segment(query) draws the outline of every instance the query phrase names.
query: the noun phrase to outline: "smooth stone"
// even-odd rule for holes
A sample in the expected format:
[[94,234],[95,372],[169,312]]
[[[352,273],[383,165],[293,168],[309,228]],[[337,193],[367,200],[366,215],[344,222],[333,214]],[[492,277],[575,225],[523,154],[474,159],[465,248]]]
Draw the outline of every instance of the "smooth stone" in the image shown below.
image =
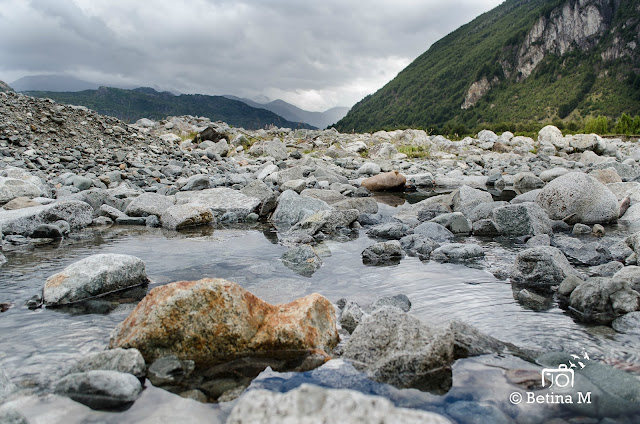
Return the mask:
[[370,265],[383,265],[397,263],[405,257],[405,253],[402,248],[400,242],[396,240],[377,243],[364,249],[362,253],[362,257],[363,263]]
[[373,192],[378,191],[400,190],[406,185],[406,177],[397,171],[392,171],[390,172],[382,173],[366,179],[361,182],[361,186]]
[[148,283],[144,262],[135,256],[116,254],[96,254],[81,260],[65,268],[62,272],[52,275],[46,280],[43,291],[44,303],[48,306],[64,305],[108,293]]
[[180,192],[176,193],[176,205],[188,204],[205,207],[210,209],[216,217],[221,216],[228,212],[232,212],[236,214],[240,220],[244,220],[249,213],[256,212],[261,203],[259,199],[248,196],[237,190],[226,188],[213,188],[197,191]]
[[390,240],[398,240],[406,236],[409,229],[408,226],[399,222],[393,222],[389,223],[385,223],[376,225],[372,227],[367,231],[367,235],[371,237],[376,238]]
[[580,172],[572,172],[557,178],[546,185],[537,196],[536,202],[545,209],[551,219],[564,220],[568,222],[590,224],[615,222],[619,215],[619,206],[616,196],[604,185],[594,178]]
[[207,225],[216,222],[213,214],[209,208],[203,206],[188,204],[182,204],[180,205],[172,205],[163,212],[160,218],[163,227],[172,230],[179,230],[192,227]]
[[137,349],[125,349],[117,348],[87,355],[81,359],[70,369],[69,373],[75,373],[86,372],[96,370],[109,370],[132,374],[140,379],[144,378],[146,373],[146,367],[144,359]]
[[153,193],[144,193],[137,197],[126,207],[125,214],[131,217],[145,217],[151,215],[161,216],[165,210],[174,205],[174,201],[171,197]]
[[63,395],[83,404],[93,409],[102,410],[106,410],[123,409],[131,405],[138,397],[143,389],[140,382],[134,375],[117,371],[97,370],[80,373],[76,373],[68,375],[56,383],[54,390],[56,394]]
[[460,262],[479,258],[484,256],[484,251],[479,245],[475,244],[447,243],[439,247],[432,252],[431,257],[434,260],[441,262]]

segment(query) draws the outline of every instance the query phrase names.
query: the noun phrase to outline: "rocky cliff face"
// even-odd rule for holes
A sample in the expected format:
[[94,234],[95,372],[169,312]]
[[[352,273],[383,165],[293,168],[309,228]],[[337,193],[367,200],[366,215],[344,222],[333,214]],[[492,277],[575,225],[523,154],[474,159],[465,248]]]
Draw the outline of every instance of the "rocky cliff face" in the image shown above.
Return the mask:
[[[570,0],[555,9],[547,16],[540,17],[526,35],[518,50],[515,64],[508,61],[500,61],[506,78],[515,73],[517,81],[522,81],[531,75],[542,60],[549,54],[556,54],[561,56],[575,49],[588,50],[597,45],[611,26],[613,18],[621,0]],[[499,81],[489,81],[484,77],[470,86],[461,108],[466,109],[470,108],[494,87]],[[603,60],[614,60],[626,54],[630,54],[637,47],[635,42],[624,43],[617,37],[612,46],[602,54]]]
[[547,54],[553,53],[561,56],[576,48],[587,50],[595,46],[599,41],[602,35],[609,29],[620,0],[570,0],[562,6],[552,11],[549,17],[541,17],[528,33],[518,53],[516,69],[520,79],[527,78]]

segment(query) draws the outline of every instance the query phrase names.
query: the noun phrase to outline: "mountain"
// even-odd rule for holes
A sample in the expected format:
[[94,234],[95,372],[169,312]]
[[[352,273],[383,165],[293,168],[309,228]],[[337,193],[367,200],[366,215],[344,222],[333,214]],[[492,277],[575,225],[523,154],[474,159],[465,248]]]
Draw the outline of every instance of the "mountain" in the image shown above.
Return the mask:
[[0,92],[7,92],[14,91],[12,87],[11,87],[3,81],[0,80]]
[[53,74],[49,75],[26,76],[14,81],[11,85],[15,91],[23,92],[24,91],[41,91],[64,92],[73,92],[87,90],[94,90],[99,88],[98,84],[78,79],[70,76]]
[[312,112],[304,110],[284,101],[279,99],[265,103],[260,103],[252,100],[229,95],[225,95],[225,97],[243,102],[253,107],[266,109],[275,113],[283,117],[288,120],[295,122],[303,122],[318,128],[325,128],[337,122],[346,115],[349,110],[349,107],[336,107],[323,112]]
[[193,95],[175,95],[167,91],[159,92],[152,88],[138,88],[131,90],[106,87],[101,87],[96,90],[88,90],[72,92],[30,91],[24,93],[32,96],[50,98],[58,102],[85,106],[105,115],[110,115],[129,122],[134,122],[140,118],[162,119],[168,116],[190,115],[207,117],[214,121],[220,120],[232,125],[249,129],[259,129],[270,125],[292,128],[315,128],[309,125],[291,122],[267,110],[254,108],[242,102],[219,96]]
[[588,117],[602,115],[614,118],[624,113],[639,114],[640,107],[640,0],[507,0],[499,6],[463,26],[435,43],[380,90],[360,101],[336,126],[340,131],[372,131],[384,128],[417,127],[448,133],[466,133],[481,126],[504,126],[511,130],[527,131],[544,123],[561,121],[578,126]]

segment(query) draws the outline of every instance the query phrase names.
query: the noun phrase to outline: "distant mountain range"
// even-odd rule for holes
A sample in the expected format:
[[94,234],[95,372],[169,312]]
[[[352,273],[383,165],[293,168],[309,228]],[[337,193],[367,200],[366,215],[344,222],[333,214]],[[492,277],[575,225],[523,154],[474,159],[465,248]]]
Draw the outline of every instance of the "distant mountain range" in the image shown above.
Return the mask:
[[479,127],[529,131],[551,122],[560,122],[570,127],[579,127],[587,120],[599,115],[614,119],[624,113],[635,115],[640,113],[640,0],[506,0],[502,4],[465,25],[435,43],[380,90],[358,102],[335,127],[342,131],[371,131],[406,127],[427,129],[434,132],[466,134]]
[[[26,76],[19,79],[9,85],[17,92],[32,91],[70,92],[88,90],[95,90],[99,88],[100,84],[90,82],[82,80],[70,76],[62,75],[52,74],[50,75],[42,75]],[[118,87],[121,88],[135,88],[133,87]]]
[[134,122],[140,118],[162,119],[168,116],[190,115],[207,117],[214,121],[220,120],[234,126],[250,129],[260,129],[272,125],[279,127],[315,129],[315,127],[305,123],[295,122],[290,121],[264,108],[254,108],[243,102],[220,96],[194,95],[175,95],[167,91],[159,92],[152,88],[137,88],[132,90],[106,87],[73,92],[35,91],[24,91],[25,94],[37,97],[49,98],[62,103],[85,106],[102,114],[114,116],[128,122]]
[[249,99],[228,95],[223,96],[230,99],[241,101],[253,107],[265,109],[271,111],[284,118],[290,121],[307,123],[316,127],[323,129],[337,122],[345,116],[350,109],[347,107],[337,107],[329,109],[324,112],[312,112],[304,110],[282,100],[276,100],[265,103],[260,103]]

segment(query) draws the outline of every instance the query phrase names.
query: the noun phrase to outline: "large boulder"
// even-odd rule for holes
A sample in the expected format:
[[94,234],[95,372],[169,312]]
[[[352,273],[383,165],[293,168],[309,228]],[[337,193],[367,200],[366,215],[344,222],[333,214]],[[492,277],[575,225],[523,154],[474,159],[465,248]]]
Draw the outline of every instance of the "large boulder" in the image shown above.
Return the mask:
[[132,201],[126,208],[125,212],[128,216],[141,217],[145,217],[151,215],[161,216],[168,208],[174,205],[174,201],[172,197],[162,195],[155,193],[143,193]]
[[580,172],[572,172],[559,177],[548,183],[537,196],[536,202],[546,210],[550,218],[556,220],[564,220],[570,223],[581,223],[588,224],[613,222],[617,220],[619,215],[619,205],[616,197],[607,187],[591,176]]
[[183,204],[181,205],[172,205],[165,210],[160,217],[160,221],[163,227],[172,230],[180,230],[186,228],[211,224],[215,220],[213,214],[209,208],[203,206],[188,204]]
[[41,189],[36,185],[30,182],[15,178],[0,177],[0,206],[16,198],[21,197],[33,198],[41,195],[42,193]]
[[485,191],[469,187],[469,186],[464,185],[457,190],[453,196],[453,210],[457,212],[461,212],[467,217],[473,210],[477,206],[484,203],[492,203],[493,201],[491,194]]
[[261,202],[258,198],[248,196],[237,190],[226,188],[214,188],[198,191],[177,192],[176,196],[176,205],[189,204],[196,206],[202,206],[210,209],[217,218],[229,212],[234,213],[240,220],[245,219],[247,215],[256,211]]
[[329,205],[324,201],[305,196],[301,196],[292,190],[288,190],[281,194],[278,200],[277,206],[271,218],[272,221],[277,224],[292,226],[297,223],[320,211],[331,209]]
[[0,227],[3,234],[16,234],[28,236],[32,234],[36,228],[43,224],[55,223],[60,220],[68,222],[71,228],[76,229],[82,228],[90,225],[93,219],[93,210],[90,205],[84,202],[72,200],[66,200],[53,203],[48,205],[36,206],[6,211],[0,210]]
[[43,292],[44,303],[48,306],[57,306],[72,303],[113,292],[149,283],[143,261],[137,257],[119,254],[96,254],[81,260],[65,268],[62,272],[52,275],[46,280]]
[[382,191],[401,190],[406,185],[406,177],[397,171],[392,171],[390,172],[382,173],[366,179],[361,182],[361,186],[366,188],[371,191]]
[[618,317],[630,312],[637,311],[640,306],[640,294],[631,288],[630,284],[619,280],[600,277],[593,277],[578,285],[572,292],[570,296],[570,306],[572,311],[577,315],[580,320],[587,322],[592,322],[600,324],[609,324]]
[[327,299],[315,293],[285,305],[272,305],[263,301],[236,284],[222,279],[203,279],[198,281],[182,281],[154,288],[137,306],[134,311],[114,330],[109,347],[138,348],[148,363],[165,356],[175,355],[180,359],[193,360],[196,365],[214,365],[245,357],[264,357],[298,361],[311,353],[326,355],[338,342],[334,308]]
[[141,384],[138,378],[131,374],[115,371],[99,370],[70,374],[57,382],[54,389],[55,393],[61,395],[66,396],[93,409],[104,410],[124,409],[132,404],[138,397],[142,390]]
[[559,285],[566,277],[577,275],[577,271],[573,269],[568,260],[560,250],[554,247],[546,246],[540,246],[527,249],[519,252],[516,258],[511,278],[513,282],[526,287],[542,290],[549,290],[552,286]]
[[432,412],[396,407],[387,399],[383,397],[367,395],[352,390],[338,389],[330,389],[308,384],[304,384],[286,393],[279,393],[266,390],[252,390],[241,396],[227,420],[227,424],[257,423],[270,424],[293,423],[318,424],[338,421],[345,424],[368,423],[442,424],[450,424],[449,419]]
[[498,232],[503,235],[514,236],[552,234],[552,230],[551,221],[544,209],[532,202],[526,202],[513,205],[508,205],[494,209],[492,213],[493,221]]
[[455,359],[492,353],[510,352],[519,355],[529,354],[512,345],[497,340],[460,321],[452,321],[444,328],[432,327],[394,307],[383,307],[364,317],[355,329],[344,347],[343,357],[352,361],[357,369],[364,372],[375,381],[388,383],[398,387],[409,387],[441,393],[445,393],[451,387],[451,365]]

